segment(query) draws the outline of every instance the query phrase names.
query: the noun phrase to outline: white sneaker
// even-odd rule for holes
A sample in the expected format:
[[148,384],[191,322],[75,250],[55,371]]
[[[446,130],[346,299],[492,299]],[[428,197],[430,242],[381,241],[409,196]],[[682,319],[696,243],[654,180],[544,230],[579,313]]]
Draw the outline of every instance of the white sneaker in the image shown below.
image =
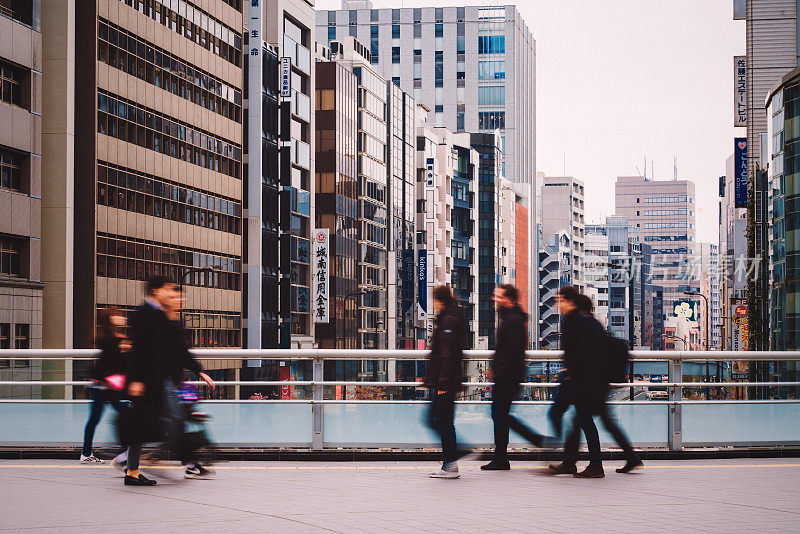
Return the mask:
[[427,475],[432,478],[454,479],[461,477],[457,466],[452,466],[454,467],[441,468]]
[[81,454],[80,459],[80,463],[91,464],[102,464],[105,462],[104,461],[98,458],[93,454],[91,454],[88,456]]
[[189,479],[214,479],[214,471],[203,467],[196,464],[192,466],[188,466],[185,470],[184,478]]

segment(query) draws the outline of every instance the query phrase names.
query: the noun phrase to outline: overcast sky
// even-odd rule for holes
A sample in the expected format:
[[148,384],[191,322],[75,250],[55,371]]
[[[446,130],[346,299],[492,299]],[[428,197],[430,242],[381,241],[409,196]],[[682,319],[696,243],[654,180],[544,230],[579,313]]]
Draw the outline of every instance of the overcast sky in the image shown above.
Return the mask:
[[[696,183],[698,240],[718,242],[718,177],[725,174],[725,160],[733,151],[733,137],[746,135],[743,128],[733,128],[733,56],[745,54],[745,22],[732,20],[732,0],[602,0],[527,0],[516,3],[537,42],[537,171],[552,175],[571,175],[586,182],[586,222],[598,222],[614,212],[614,177],[637,174],[636,166],[643,172],[643,156],[647,156],[649,178],[653,161],[655,179],[673,179],[673,155],[678,157],[678,177]],[[374,0],[374,7],[419,7],[468,5],[506,5],[510,2],[387,0]],[[317,9],[339,9],[340,0],[317,0]]]

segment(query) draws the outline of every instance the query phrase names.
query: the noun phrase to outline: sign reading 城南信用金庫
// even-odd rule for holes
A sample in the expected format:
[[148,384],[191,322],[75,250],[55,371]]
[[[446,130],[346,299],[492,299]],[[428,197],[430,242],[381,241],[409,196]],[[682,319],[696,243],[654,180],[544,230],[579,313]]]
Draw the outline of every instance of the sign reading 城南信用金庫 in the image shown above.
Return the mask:
[[313,267],[314,271],[313,290],[313,299],[314,323],[329,323],[329,229],[318,229],[314,231],[313,248]]

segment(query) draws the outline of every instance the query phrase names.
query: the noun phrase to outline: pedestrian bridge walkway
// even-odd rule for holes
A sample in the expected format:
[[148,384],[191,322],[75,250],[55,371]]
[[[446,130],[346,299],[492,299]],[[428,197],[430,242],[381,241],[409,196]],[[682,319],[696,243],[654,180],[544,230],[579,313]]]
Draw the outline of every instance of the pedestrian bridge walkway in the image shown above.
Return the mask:
[[119,472],[108,466],[90,466],[62,460],[0,460],[0,532],[160,532],[333,532],[338,533],[477,532],[529,533],[534,532],[796,532],[800,516],[796,501],[800,490],[800,459],[647,461],[646,467],[626,476],[613,472],[622,462],[606,461],[606,478],[590,480],[547,476],[543,463],[516,462],[510,472],[481,472],[476,461],[462,463],[460,480],[429,479],[426,474],[438,465],[434,462],[233,462],[217,464],[215,480],[184,480],[177,466],[152,467],[144,471],[158,477],[158,486],[147,488],[124,487]]

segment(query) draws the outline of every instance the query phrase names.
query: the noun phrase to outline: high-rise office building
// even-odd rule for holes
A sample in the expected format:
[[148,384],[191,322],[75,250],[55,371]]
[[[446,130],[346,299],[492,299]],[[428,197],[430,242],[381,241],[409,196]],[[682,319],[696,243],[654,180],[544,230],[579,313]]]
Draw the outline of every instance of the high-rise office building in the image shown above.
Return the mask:
[[706,299],[701,304],[701,314],[709,313],[709,320],[707,324],[704,315],[700,319],[700,327],[702,340],[708,338],[710,350],[720,350],[721,325],[720,282],[720,258],[718,245],[711,243],[700,243],[699,249],[700,253],[699,269],[700,273],[700,292]]
[[[39,2],[3,2],[0,6],[0,61],[0,120],[4,126],[0,131],[0,245],[0,348],[42,348],[42,321],[43,279],[41,275],[42,177],[42,54],[41,11]],[[42,362],[28,360],[0,361],[0,380],[24,380],[41,379]],[[14,386],[3,388],[3,393],[18,398],[32,395],[32,388]]]
[[415,112],[416,104],[410,95],[391,82],[387,82],[387,154],[388,204],[387,299],[387,332],[389,348],[410,349],[414,348],[416,338],[415,317],[415,305],[414,254],[416,233],[416,125]]
[[59,256],[48,259],[47,278],[57,282],[46,307],[52,305],[52,345],[94,347],[97,310],[112,305],[130,311],[143,297],[143,281],[154,274],[165,274],[184,284],[186,301],[184,319],[194,346],[241,347],[242,291],[242,13],[236,1],[190,2],[97,0],[81,2],[53,2],[44,6],[45,30],[54,32],[45,58],[54,83],[43,92],[55,120],[45,127],[48,146],[61,169],[54,169],[47,206],[50,221],[44,227],[44,240],[62,243]]
[[542,176],[540,187],[542,211],[541,212],[541,222],[543,235],[546,240],[562,230],[570,234],[573,251],[572,267],[574,271],[572,278],[576,286],[582,289],[584,285],[583,264],[585,250],[584,183],[572,177],[564,177]]
[[500,203],[501,163],[502,150],[499,132],[470,134],[470,144],[479,154],[478,177],[478,343],[477,348],[494,348],[495,342],[496,313],[492,295],[495,286],[501,282],[498,274],[500,270],[500,235],[498,211]]
[[539,319],[539,347],[544,350],[555,350],[560,348],[560,317],[557,305],[557,298],[560,288],[573,285],[572,248],[570,234],[564,231],[560,231],[550,238],[538,253],[539,282],[540,286],[539,291],[540,298],[538,315]]
[[[350,9],[317,12],[317,39],[324,43],[350,36],[369,46],[373,67],[387,80],[392,81],[431,111],[431,123],[437,127],[445,127],[453,132],[490,132],[500,129],[501,171],[529,201],[531,214],[535,213],[535,172],[536,166],[535,111],[535,40],[515,5],[426,8],[368,9],[349,5]],[[531,219],[529,235],[535,236],[535,222]],[[531,249],[531,265],[535,256]]]
[[693,182],[686,180],[660,181],[650,180],[640,177],[618,177],[615,186],[616,214],[627,218],[632,231],[639,235],[642,242],[652,247],[652,270],[654,283],[664,287],[664,313],[669,316],[676,300],[684,299],[684,290],[698,291],[700,281],[686,265],[698,254],[696,239],[695,188]]
[[583,270],[586,287],[594,288],[597,293],[596,309],[594,315],[603,326],[607,326],[609,277],[609,242],[606,224],[586,224],[585,229],[585,254],[583,260]]
[[356,315],[357,293],[356,268],[358,257],[358,237],[357,112],[358,90],[357,80],[351,69],[336,61],[323,62],[316,62],[316,167],[315,172],[316,228],[328,228],[330,237],[330,255],[332,266],[329,279],[330,323],[316,325],[315,337],[320,348],[358,348],[358,320]]

